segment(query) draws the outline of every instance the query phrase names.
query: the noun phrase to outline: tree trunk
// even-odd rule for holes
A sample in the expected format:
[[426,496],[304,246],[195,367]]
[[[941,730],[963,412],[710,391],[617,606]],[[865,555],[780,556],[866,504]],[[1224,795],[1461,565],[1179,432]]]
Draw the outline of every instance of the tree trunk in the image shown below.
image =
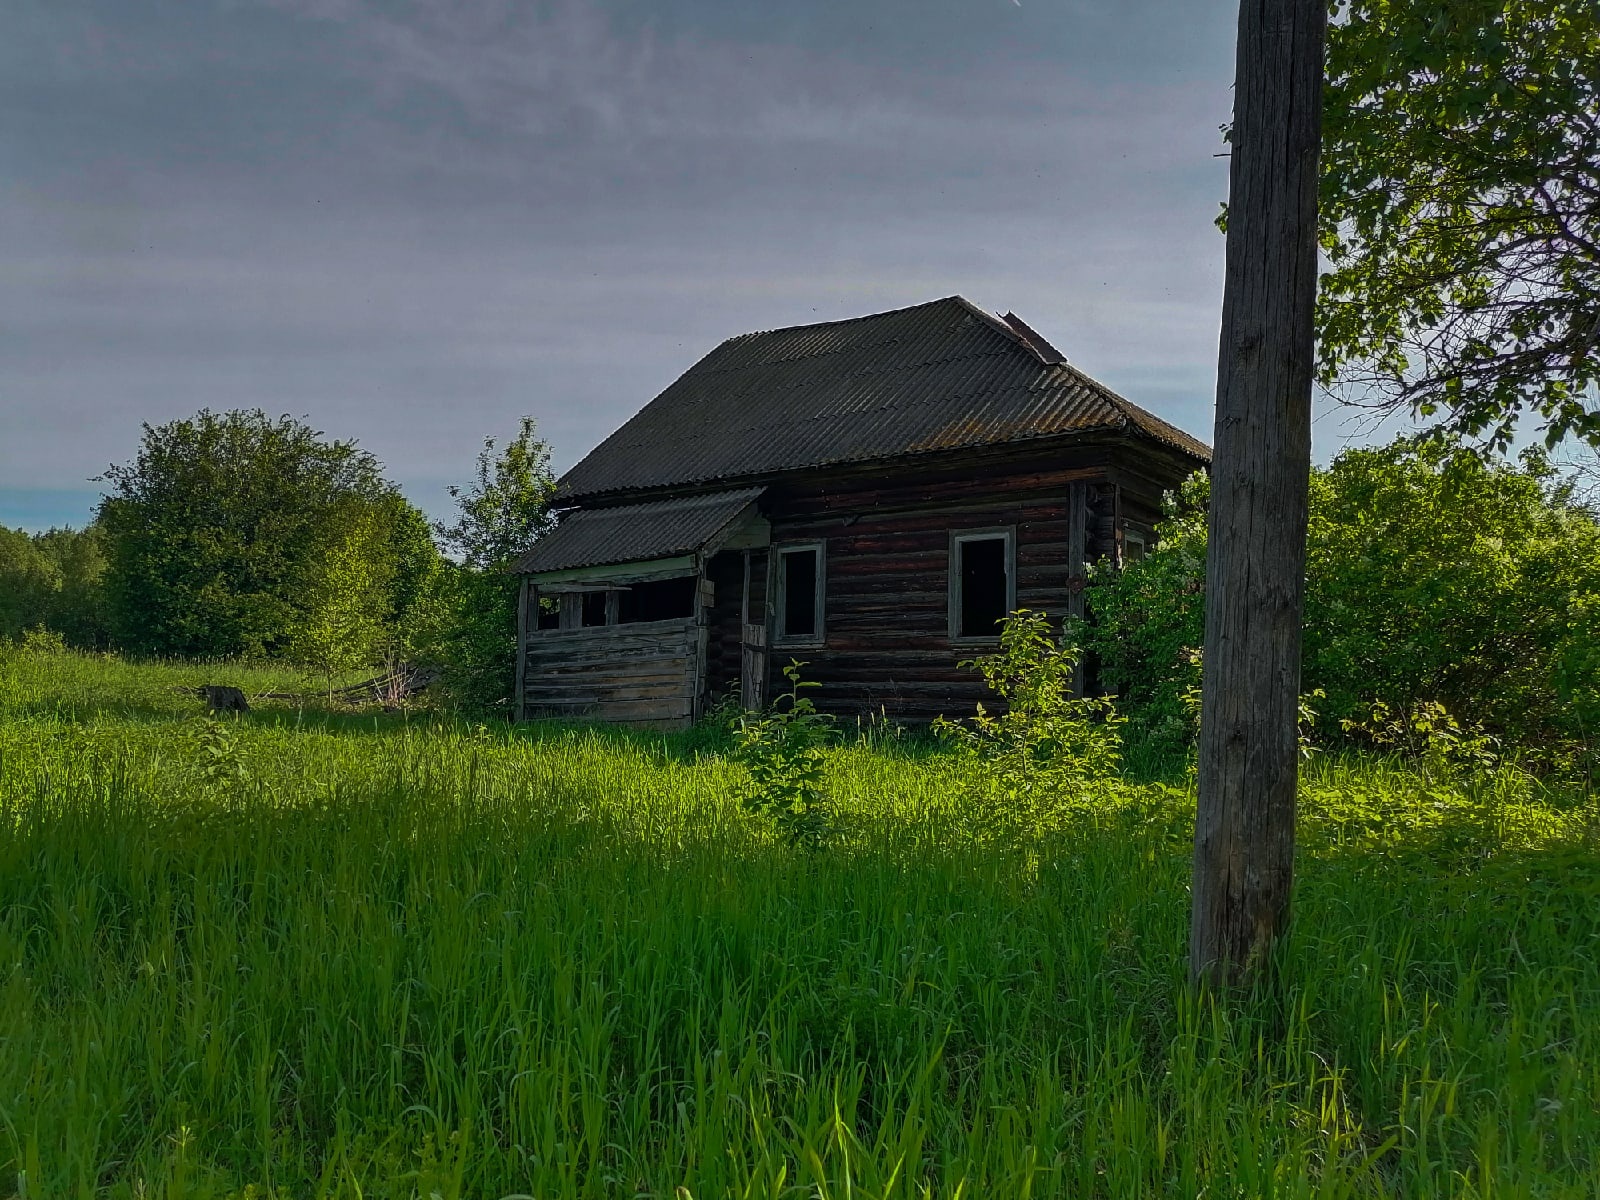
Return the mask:
[[1323,51],[1326,0],[1241,0],[1209,535],[1198,809],[1194,851],[1191,974],[1217,983],[1237,980],[1259,967],[1288,916],[1293,865],[1301,624],[1303,605],[1317,251],[1315,238]]

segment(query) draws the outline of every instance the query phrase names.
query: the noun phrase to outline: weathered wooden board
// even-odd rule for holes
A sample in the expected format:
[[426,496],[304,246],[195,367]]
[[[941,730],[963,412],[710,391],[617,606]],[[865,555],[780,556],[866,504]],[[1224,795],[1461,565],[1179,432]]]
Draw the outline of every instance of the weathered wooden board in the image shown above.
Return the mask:
[[703,624],[687,619],[531,632],[524,655],[523,707],[528,717],[568,716],[666,728],[686,725],[695,717],[698,691]]

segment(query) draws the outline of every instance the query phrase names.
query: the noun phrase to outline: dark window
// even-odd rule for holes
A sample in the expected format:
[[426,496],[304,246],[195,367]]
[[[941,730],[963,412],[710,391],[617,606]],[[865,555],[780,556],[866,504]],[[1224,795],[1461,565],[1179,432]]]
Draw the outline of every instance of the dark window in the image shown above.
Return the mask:
[[986,638],[999,636],[998,623],[1007,616],[1009,609],[1009,583],[1008,540],[1003,536],[959,540],[955,543],[958,561],[957,636],[963,638]]
[[556,629],[560,627],[560,611],[558,598],[552,596],[540,596],[537,602],[536,628],[541,630]]
[[817,547],[784,551],[780,554],[781,636],[787,640],[809,640],[819,636],[819,602],[820,551]]
[[581,624],[585,627],[607,625],[607,593],[603,591],[587,591],[582,594]]
[[694,576],[631,584],[620,594],[619,609],[619,622],[624,623],[691,618],[694,614],[694,601],[697,581]]

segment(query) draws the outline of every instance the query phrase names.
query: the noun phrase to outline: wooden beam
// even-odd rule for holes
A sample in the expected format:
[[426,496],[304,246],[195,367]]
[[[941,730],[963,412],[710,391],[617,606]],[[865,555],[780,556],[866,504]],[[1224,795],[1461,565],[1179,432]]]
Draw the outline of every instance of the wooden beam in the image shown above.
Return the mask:
[[530,601],[534,606],[538,602],[532,598],[533,586],[527,579],[522,579],[519,588],[517,615],[514,711],[514,719],[518,722],[524,721],[525,699],[525,680],[529,629]]
[[[1089,492],[1087,482],[1073,482],[1069,487],[1068,512],[1067,617],[1079,621],[1085,616],[1085,589],[1087,585],[1087,541],[1089,517]],[[1074,672],[1072,686],[1074,695],[1082,696],[1085,685],[1085,665],[1081,660]]]

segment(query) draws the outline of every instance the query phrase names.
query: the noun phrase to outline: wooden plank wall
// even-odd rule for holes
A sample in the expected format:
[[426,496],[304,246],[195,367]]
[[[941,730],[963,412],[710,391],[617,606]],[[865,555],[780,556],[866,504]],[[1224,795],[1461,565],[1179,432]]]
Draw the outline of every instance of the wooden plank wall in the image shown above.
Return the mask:
[[[776,497],[771,512],[774,543],[827,539],[825,647],[790,650],[775,642],[770,655],[769,690],[775,695],[782,681],[778,671],[794,656],[809,663],[806,676],[824,685],[810,695],[820,708],[848,716],[884,711],[892,718],[920,724],[937,715],[969,715],[978,699],[991,699],[974,673],[958,668],[957,662],[987,651],[982,647],[952,645],[948,629],[948,572],[950,531],[1001,526],[1016,528],[1017,606],[1043,611],[1058,619],[1069,610],[1072,486],[1092,496],[1084,553],[1092,561],[1114,545],[1115,490],[1099,465],[1071,469],[1019,462],[1012,471],[972,473],[963,478],[908,477],[897,482],[871,477],[853,485],[833,482],[807,490],[793,488]],[[732,646],[736,637],[719,586],[719,603],[713,617],[712,642]],[[735,670],[735,660],[725,652],[717,657],[719,673]]]
[[685,619],[532,632],[527,641],[524,675],[524,713],[529,717],[578,717],[661,728],[685,727],[694,718],[700,689],[699,656],[705,628],[700,621]]

